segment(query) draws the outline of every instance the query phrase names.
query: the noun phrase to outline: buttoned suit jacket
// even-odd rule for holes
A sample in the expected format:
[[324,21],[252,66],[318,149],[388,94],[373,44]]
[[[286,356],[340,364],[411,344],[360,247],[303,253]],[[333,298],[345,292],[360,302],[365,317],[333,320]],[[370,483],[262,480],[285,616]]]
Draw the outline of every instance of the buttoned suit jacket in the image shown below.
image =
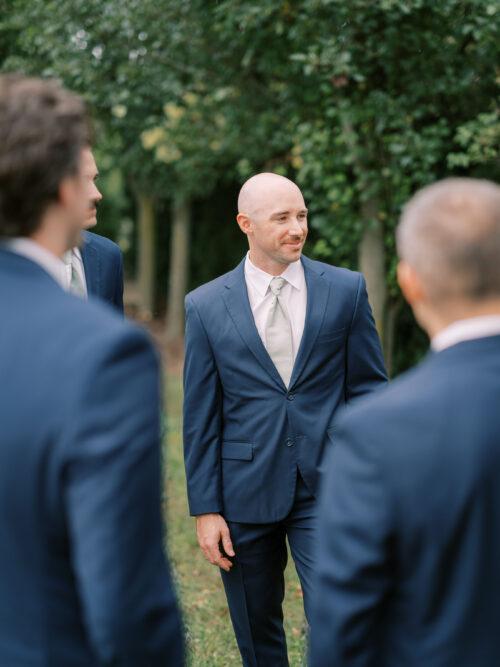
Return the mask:
[[288,389],[284,384],[259,336],[250,307],[244,273],[244,260],[231,272],[191,292],[186,298],[186,347],[184,381],[184,443],[190,513],[196,515],[213,512],[222,513],[228,520],[251,523],[269,523],[279,521],[290,511],[294,497],[297,468],[312,493],[316,493],[323,456],[331,441],[327,434],[334,438],[335,418],[339,408],[385,384],[386,376],[378,337],[367,298],[364,279],[361,274],[331,266],[302,257],[307,289],[307,305],[304,331]]
[[38,264],[0,248],[0,624],[0,665],[7,667],[46,665],[70,667],[137,666],[177,667],[182,664],[182,634],[171,581],[163,549],[161,502],[159,417],[159,376],[157,360],[145,333],[97,302],[85,302],[64,291]]
[[85,230],[82,234],[83,242],[80,250],[83,262],[88,293],[90,297],[96,297],[116,308],[119,312],[123,314],[123,260],[121,250],[117,244],[107,238]]
[[500,644],[498,632],[500,605],[500,335],[460,343],[428,357],[418,368],[395,380],[390,386],[344,415],[337,425],[336,439],[323,485],[318,536],[318,591],[311,626],[311,667],[495,667],[500,664]]

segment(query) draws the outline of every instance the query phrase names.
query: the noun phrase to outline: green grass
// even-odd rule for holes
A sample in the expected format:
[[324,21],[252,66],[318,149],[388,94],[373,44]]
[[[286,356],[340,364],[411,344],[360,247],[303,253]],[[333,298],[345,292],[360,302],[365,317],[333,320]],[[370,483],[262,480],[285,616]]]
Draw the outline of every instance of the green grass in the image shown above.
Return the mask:
[[[167,410],[166,469],[168,548],[183,612],[184,621],[187,637],[189,667],[239,667],[241,661],[234,636],[224,593],[218,569],[205,560],[197,544],[193,519],[189,517],[182,455],[181,414],[182,390],[179,374],[168,374],[166,384]],[[284,608],[290,667],[299,667],[303,664],[305,647],[304,629],[305,625],[301,590],[293,563],[290,558],[286,573],[287,590]]]

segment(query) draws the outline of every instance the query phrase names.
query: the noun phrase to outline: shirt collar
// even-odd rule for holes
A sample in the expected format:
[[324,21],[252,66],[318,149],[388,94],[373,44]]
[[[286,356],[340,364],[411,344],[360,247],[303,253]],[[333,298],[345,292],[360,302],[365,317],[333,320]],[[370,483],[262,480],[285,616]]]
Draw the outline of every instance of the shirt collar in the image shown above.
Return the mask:
[[[245,276],[251,283],[254,289],[258,292],[261,297],[265,296],[269,288],[271,281],[275,276],[271,275],[254,265],[251,261],[248,252],[245,261]],[[304,270],[301,260],[289,264],[281,276],[297,290],[301,290],[305,284]]]
[[83,264],[83,259],[79,248],[75,246],[75,247],[65,252],[63,258],[63,262],[67,265],[71,264],[74,257],[75,258],[79,261],[79,262]]
[[31,239],[24,237],[17,237],[7,240],[4,245],[7,249],[28,259],[36,263],[43,269],[62,287],[66,288],[66,271],[64,262],[58,257]]
[[431,346],[434,352],[438,352],[461,342],[497,335],[500,335],[500,315],[488,315],[484,316],[474,317],[456,321],[441,331],[432,339]]

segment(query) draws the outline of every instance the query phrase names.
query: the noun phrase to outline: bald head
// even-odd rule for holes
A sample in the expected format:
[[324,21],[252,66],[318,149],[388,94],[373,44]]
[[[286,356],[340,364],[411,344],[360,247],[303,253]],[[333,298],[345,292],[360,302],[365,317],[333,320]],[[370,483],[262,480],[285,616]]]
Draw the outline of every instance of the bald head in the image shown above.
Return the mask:
[[472,301],[500,297],[500,187],[490,181],[455,178],[445,180],[425,188],[416,194],[405,207],[397,232],[398,252],[402,260],[412,267],[420,277],[431,299],[435,302],[445,302],[449,300],[463,300]]
[[273,173],[260,173],[248,179],[243,185],[240,191],[238,199],[238,212],[253,217],[264,211],[267,213],[273,206],[291,195],[299,195],[303,202],[301,191],[295,183],[289,179],[280,175]]
[[289,264],[299,260],[308,233],[307,212],[302,194],[297,185],[285,177],[272,173],[262,173],[254,176],[246,181],[241,189],[238,200],[238,214],[236,218],[241,230],[247,237],[249,245],[250,259],[257,267],[272,275],[280,275]]

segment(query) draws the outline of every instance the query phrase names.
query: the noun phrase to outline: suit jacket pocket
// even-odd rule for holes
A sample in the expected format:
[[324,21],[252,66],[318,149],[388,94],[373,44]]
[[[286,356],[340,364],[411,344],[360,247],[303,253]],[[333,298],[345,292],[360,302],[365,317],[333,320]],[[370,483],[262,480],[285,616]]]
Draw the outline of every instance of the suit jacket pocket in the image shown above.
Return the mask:
[[327,331],[319,335],[316,340],[317,343],[327,343],[345,337],[346,331],[346,327]]
[[235,441],[222,441],[222,450],[221,455],[222,459],[249,461],[253,460],[253,447],[252,443]]

